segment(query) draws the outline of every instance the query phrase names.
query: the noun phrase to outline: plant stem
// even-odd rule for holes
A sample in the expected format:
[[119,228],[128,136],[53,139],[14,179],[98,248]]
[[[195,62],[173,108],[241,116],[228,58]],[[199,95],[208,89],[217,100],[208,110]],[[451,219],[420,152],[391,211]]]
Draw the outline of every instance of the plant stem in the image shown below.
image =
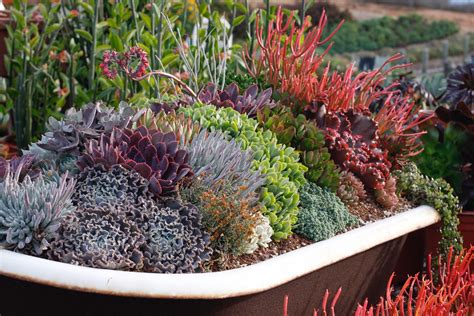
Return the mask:
[[266,4],[266,20],[265,35],[265,39],[267,39],[268,34],[268,30],[270,18],[270,0],[265,0]]
[[151,71],[143,76],[135,78],[132,78],[133,80],[138,81],[142,80],[151,76],[157,75],[156,76],[168,78],[173,80],[183,87],[193,98],[197,99],[197,96],[195,92],[185,83],[174,75],[161,71]]
[[[90,50],[90,54],[89,77],[88,79],[89,89],[92,90],[94,89],[95,63],[95,51],[97,43],[97,26],[96,28],[98,21],[98,12],[100,0],[95,0],[94,7],[94,11],[92,27],[92,44]],[[94,91],[93,101],[95,101],[95,93]],[[69,88],[72,89],[72,87]]]

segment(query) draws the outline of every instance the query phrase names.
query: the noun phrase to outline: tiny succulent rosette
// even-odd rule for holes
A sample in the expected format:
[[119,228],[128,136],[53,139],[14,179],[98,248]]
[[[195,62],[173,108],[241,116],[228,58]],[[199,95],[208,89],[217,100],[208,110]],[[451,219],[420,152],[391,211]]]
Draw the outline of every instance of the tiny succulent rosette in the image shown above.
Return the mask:
[[110,136],[102,134],[100,140],[90,140],[85,152],[78,160],[77,164],[81,170],[100,164],[107,168],[117,165],[121,165],[128,169],[136,170],[141,176],[149,181],[149,190],[157,196],[169,194],[173,193],[177,191],[177,185],[184,177],[191,177],[193,173],[188,163],[188,153],[184,150],[178,148],[178,143],[176,134],[172,132],[166,133],[156,130],[150,130],[142,125],[135,130],[114,128]]

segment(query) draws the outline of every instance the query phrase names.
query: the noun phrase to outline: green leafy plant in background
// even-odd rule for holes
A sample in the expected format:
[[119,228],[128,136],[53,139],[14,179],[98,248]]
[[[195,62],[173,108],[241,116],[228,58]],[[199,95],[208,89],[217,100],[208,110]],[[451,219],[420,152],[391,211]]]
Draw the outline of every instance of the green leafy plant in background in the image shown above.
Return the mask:
[[312,183],[308,183],[300,189],[300,211],[298,217],[298,223],[295,229],[296,232],[314,241],[324,240],[332,237],[348,228],[357,224],[357,218],[349,213],[349,212],[337,195]]
[[442,238],[440,242],[440,254],[446,255],[452,245],[457,253],[462,249],[462,237],[458,229],[459,221],[458,214],[460,211],[459,199],[454,195],[454,189],[443,179],[435,179],[423,175],[414,163],[408,163],[400,170],[393,171],[397,181],[397,189],[398,193],[410,200],[420,205],[425,204],[430,205],[438,211],[442,219],[441,234]]
[[[240,46],[230,47],[227,40],[234,26],[243,21],[242,8],[235,3],[236,10],[230,28],[224,27],[219,14],[213,11],[209,2],[191,6],[189,10],[183,10],[183,3],[166,1],[123,0],[114,2],[97,0],[80,1],[74,0],[52,3],[46,0],[33,7],[17,0],[11,8],[12,22],[8,27],[6,66],[8,71],[7,90],[7,109],[13,109],[18,146],[24,148],[41,134],[48,117],[53,115],[58,118],[68,109],[91,101],[102,100],[109,104],[116,105],[122,100],[133,100],[145,96],[157,96],[169,92],[176,93],[176,87],[165,79],[151,78],[137,82],[130,80],[126,77],[118,77],[112,80],[102,76],[99,67],[105,51],[114,50],[123,53],[130,47],[138,46],[148,54],[151,68],[175,73],[178,77],[187,78],[196,86],[196,91],[204,82],[218,81],[223,85],[227,66],[234,61],[220,57],[229,55],[232,49],[238,50]],[[196,33],[196,40],[201,45],[190,45],[186,42],[193,30],[194,25],[202,26],[204,17],[208,20],[207,28],[203,28]]]
[[449,182],[458,193],[461,191],[461,184],[463,177],[461,168],[463,164],[461,150],[466,142],[466,135],[453,124],[448,124],[447,128],[441,131],[432,126],[422,138],[424,146],[424,151],[413,159],[422,173],[435,179],[442,178]]
[[258,127],[258,122],[230,108],[216,109],[216,106],[197,103],[192,106],[179,109],[178,113],[183,113],[209,130],[220,130],[230,138],[234,138],[244,149],[252,149],[254,154],[253,168],[266,176],[265,184],[261,188],[260,198],[263,214],[267,216],[274,231],[273,239],[278,240],[287,238],[292,232],[292,226],[297,222],[298,205],[299,201],[298,188],[306,182],[304,175],[307,168],[298,162],[299,157],[293,148],[278,143],[276,136],[269,130],[264,130]]
[[333,38],[334,46],[333,44],[332,53],[338,53],[355,52],[365,50],[371,51],[380,49],[386,47],[398,47],[444,38],[458,32],[459,28],[454,22],[443,20],[429,22],[421,16],[416,14],[410,14],[394,18],[386,16],[381,18],[358,21],[347,21]]

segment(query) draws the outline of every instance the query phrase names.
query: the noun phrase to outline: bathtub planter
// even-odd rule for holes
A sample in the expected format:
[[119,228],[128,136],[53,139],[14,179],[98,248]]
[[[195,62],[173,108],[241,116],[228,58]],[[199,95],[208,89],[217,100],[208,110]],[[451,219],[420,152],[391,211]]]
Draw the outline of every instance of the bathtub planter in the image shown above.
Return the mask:
[[[430,207],[422,206],[328,239],[290,252],[254,265],[222,272],[187,274],[158,274],[107,270],[82,267],[48,260],[0,249],[0,288],[2,301],[0,313],[16,312],[33,307],[39,314],[58,310],[82,313],[106,312],[116,314],[156,313],[170,315],[192,314],[207,315],[281,315],[284,295],[289,294],[289,315],[311,315],[314,307],[319,305],[327,288],[334,294],[339,287],[343,287],[343,294],[339,300],[337,312],[346,316],[353,308],[355,303],[366,297],[376,300],[383,293],[389,276],[393,271],[408,235],[440,221],[438,213]],[[28,304],[17,304],[20,297],[27,298]]]

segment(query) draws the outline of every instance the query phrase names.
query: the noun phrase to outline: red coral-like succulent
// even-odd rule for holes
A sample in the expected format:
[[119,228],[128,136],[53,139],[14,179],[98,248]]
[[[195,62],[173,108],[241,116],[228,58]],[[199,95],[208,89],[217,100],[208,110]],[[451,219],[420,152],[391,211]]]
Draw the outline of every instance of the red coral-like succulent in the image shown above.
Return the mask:
[[150,130],[143,126],[141,126],[135,130],[114,128],[110,136],[103,134],[99,141],[95,140],[91,140],[86,147],[86,153],[79,158],[77,164],[82,171],[86,168],[101,164],[108,168],[117,165],[121,165],[126,168],[135,170],[143,177],[149,181],[149,190],[156,195],[162,195],[176,192],[178,182],[185,178],[193,175],[191,168],[187,163],[188,159],[188,153],[184,150],[178,148],[178,143],[176,134],[172,132],[166,133],[152,129]]
[[332,158],[336,164],[340,166],[342,170],[346,170],[351,172],[360,178],[366,188],[370,189],[383,190],[390,175],[391,164],[387,158],[387,152],[381,149],[378,141],[377,128],[377,124],[368,116],[350,110],[346,113],[341,112],[337,113],[329,112],[318,121],[318,125],[325,130],[326,143]]

